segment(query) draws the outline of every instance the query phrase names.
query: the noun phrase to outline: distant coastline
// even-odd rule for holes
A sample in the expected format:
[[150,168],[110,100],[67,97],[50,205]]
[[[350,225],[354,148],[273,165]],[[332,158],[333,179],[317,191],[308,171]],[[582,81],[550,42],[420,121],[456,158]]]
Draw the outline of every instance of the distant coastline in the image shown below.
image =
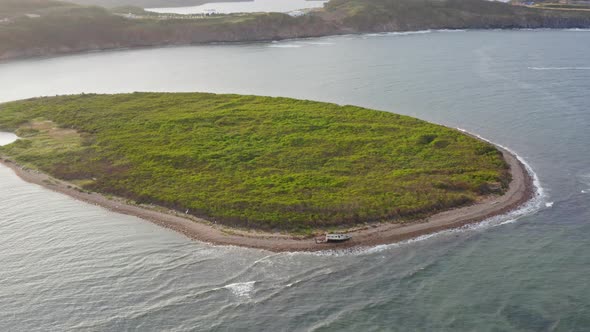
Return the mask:
[[262,13],[215,15],[198,18],[193,18],[180,15],[167,15],[161,16],[133,7],[109,10],[98,7],[87,7],[61,2],[47,2],[47,7],[35,11],[25,5],[32,0],[23,0],[20,8],[13,8],[4,13],[0,9],[0,61],[61,55],[94,51],[219,43],[248,43],[355,34],[438,30],[487,29],[590,28],[590,11],[566,11],[532,8],[482,0],[441,2],[433,0],[418,2],[407,0],[331,0],[321,9],[311,11],[305,15],[296,16],[280,13]]
[[222,226],[200,218],[157,207],[128,204],[126,199],[118,198],[109,198],[97,193],[90,193],[79,189],[71,183],[55,179],[44,173],[24,168],[7,159],[0,159],[0,163],[10,168],[23,180],[72,197],[78,200],[103,207],[115,212],[135,216],[180,233],[192,239],[217,245],[231,245],[268,250],[274,252],[297,251],[320,251],[358,247],[368,247],[385,244],[390,244],[449,229],[457,228],[516,210],[534,197],[535,190],[532,177],[516,156],[501,147],[497,147],[501,152],[509,165],[512,178],[508,191],[503,196],[490,196],[472,205],[438,213],[425,219],[405,224],[381,223],[358,226],[349,230],[348,234],[353,236],[352,240],[338,244],[316,244],[314,238],[294,236],[280,233],[271,233],[255,230],[248,230]]
[[[404,34],[419,34],[432,33],[458,32],[481,31],[545,31],[549,30],[560,31],[583,31],[590,29],[590,25],[588,28],[502,28],[498,29],[494,28],[486,29],[471,29],[467,28],[463,29],[431,29],[423,30],[393,31],[370,33],[336,34],[316,36],[307,36],[290,38],[246,41],[216,41],[186,44],[167,44],[147,46],[124,46],[118,47],[83,50],[76,50],[38,55],[11,54],[7,56],[0,54],[0,64],[21,61],[32,60],[49,59],[70,56],[108,52],[120,52],[138,50],[160,49],[197,46],[228,45],[228,46],[237,45],[247,45],[273,43],[273,42],[304,41],[310,39],[351,36],[387,35]],[[553,68],[542,68],[532,67],[531,70],[556,70]],[[586,71],[586,66],[580,68]]]

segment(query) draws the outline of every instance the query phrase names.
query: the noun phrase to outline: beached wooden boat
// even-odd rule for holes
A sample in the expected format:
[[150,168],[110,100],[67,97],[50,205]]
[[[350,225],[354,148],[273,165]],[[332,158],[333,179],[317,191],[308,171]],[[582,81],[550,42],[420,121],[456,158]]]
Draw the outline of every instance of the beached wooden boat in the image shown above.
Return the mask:
[[352,237],[353,236],[346,234],[332,233],[328,233],[323,236],[318,238],[316,238],[316,243],[330,243],[343,242],[351,239]]

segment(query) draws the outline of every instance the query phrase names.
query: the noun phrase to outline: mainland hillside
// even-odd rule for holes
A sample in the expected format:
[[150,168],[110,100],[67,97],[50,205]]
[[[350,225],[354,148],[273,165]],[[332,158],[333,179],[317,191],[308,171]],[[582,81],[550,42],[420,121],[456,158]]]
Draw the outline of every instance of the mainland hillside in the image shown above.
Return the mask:
[[0,0],[0,59],[41,56],[96,50],[121,48],[192,44],[196,43],[257,41],[356,33],[399,31],[435,29],[542,28],[590,28],[590,12],[586,10],[559,10],[518,6],[493,1],[477,0],[332,0],[322,8],[297,17],[279,13],[264,13],[199,16],[162,15],[146,12],[141,8],[131,7],[109,9],[48,0]]
[[[222,2],[229,2],[226,0],[71,0],[72,3],[83,5],[90,5],[113,8],[124,6],[132,6],[144,8],[165,7],[174,7],[197,6],[207,3]],[[246,1],[253,1],[251,0],[231,0],[231,2]]]

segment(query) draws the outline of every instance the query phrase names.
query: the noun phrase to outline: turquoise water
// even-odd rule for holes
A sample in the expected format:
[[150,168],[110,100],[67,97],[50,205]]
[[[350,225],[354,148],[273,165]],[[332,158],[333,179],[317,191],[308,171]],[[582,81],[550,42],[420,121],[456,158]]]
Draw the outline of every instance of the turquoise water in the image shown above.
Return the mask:
[[407,243],[347,252],[313,254],[301,253],[276,253],[198,243],[134,217],[116,214],[21,181],[7,168],[0,169],[0,331],[80,330],[85,331],[199,331],[203,330],[394,331],[434,330],[447,331],[587,331],[590,327],[590,148],[590,57],[590,31],[556,31],[479,31],[347,36],[260,44],[183,47],[89,54],[0,64],[0,102],[35,96],[80,92],[178,91],[232,92],[294,97],[371,107],[405,114],[473,132],[512,149],[529,163],[538,177],[543,194],[525,215],[515,219],[509,216],[466,229],[447,232]]

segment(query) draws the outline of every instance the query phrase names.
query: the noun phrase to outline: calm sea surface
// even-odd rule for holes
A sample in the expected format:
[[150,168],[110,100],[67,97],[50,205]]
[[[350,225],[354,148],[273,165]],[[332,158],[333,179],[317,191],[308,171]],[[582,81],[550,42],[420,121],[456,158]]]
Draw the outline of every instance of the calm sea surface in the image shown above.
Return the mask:
[[[449,126],[463,128],[512,149],[528,162],[539,178],[542,194],[521,217],[503,217],[468,229],[447,232],[409,243],[338,253],[273,253],[232,247],[217,247],[197,242],[134,217],[116,214],[24,182],[0,165],[0,331],[229,331],[233,330],[402,331],[429,330],[452,331],[589,331],[590,321],[590,31],[480,31],[346,36],[272,43],[169,48],[88,54],[0,64],[0,102],[36,96],[86,92],[189,91],[227,92],[292,97],[359,105],[410,115]],[[11,138],[0,134],[0,142]]]

